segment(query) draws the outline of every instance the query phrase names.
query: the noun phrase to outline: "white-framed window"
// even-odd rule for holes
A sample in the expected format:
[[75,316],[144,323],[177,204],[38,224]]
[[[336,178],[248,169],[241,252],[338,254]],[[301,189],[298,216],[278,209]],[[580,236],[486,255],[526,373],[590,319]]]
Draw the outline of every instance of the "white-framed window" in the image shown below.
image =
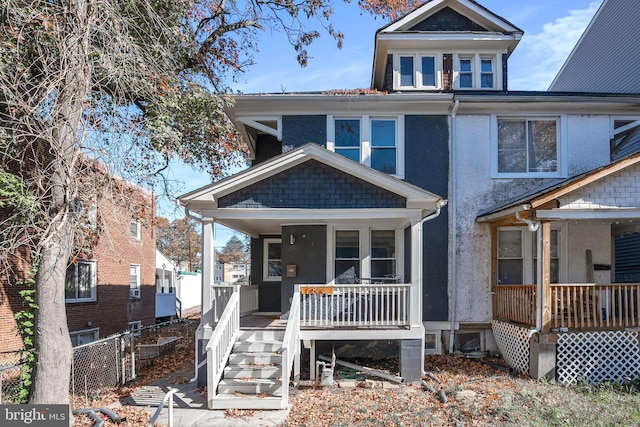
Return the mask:
[[264,250],[263,273],[263,281],[280,281],[282,277],[282,246],[281,239],[264,239]]
[[139,336],[141,335],[142,323],[141,321],[130,321],[132,322],[128,322],[128,330],[132,332],[134,336]]
[[99,328],[93,328],[91,329],[82,330],[78,331],[74,331],[69,333],[71,340],[72,346],[75,347],[93,342],[99,339]]
[[382,282],[396,280],[399,276],[397,268],[402,264],[402,253],[398,249],[403,247],[403,233],[397,230],[373,227],[342,227],[338,226],[328,229],[328,237],[332,271],[328,272],[330,277],[333,277],[333,283],[340,284],[356,283],[361,279],[370,280],[374,282],[378,280]]
[[351,117],[340,117],[328,116],[327,123],[327,134],[330,138],[326,145],[328,149],[348,158],[399,178],[404,178],[404,116],[372,116],[364,115]]
[[135,219],[131,219],[130,224],[130,237],[133,239],[137,240],[141,240],[141,223],[139,220]]
[[141,266],[137,264],[130,264],[130,299],[141,299],[141,278],[140,276]]
[[[498,284],[508,285],[533,284],[537,283],[537,232],[531,232],[525,227],[502,227],[498,229],[497,258]],[[561,253],[563,249],[561,243],[562,229],[551,229],[551,257],[551,283],[559,283],[561,276]]]
[[393,67],[394,71],[393,86],[395,90],[407,90],[416,89],[420,90],[429,89],[440,89],[442,86],[441,82],[442,68],[442,54],[430,53],[424,52],[422,53],[395,53],[393,56]]
[[78,260],[73,261],[67,268],[65,283],[65,302],[87,302],[96,301],[96,261],[92,260]]
[[481,57],[480,60],[481,67],[480,70],[481,75],[480,80],[480,87],[483,89],[491,89],[495,87],[495,59],[491,57]]
[[474,62],[472,57],[462,56],[458,60],[459,80],[459,88],[470,89],[474,87],[474,72],[473,68]]
[[497,177],[513,178],[524,177],[528,178],[545,177],[561,177],[566,175],[566,162],[563,154],[566,150],[566,117],[518,117],[492,116],[492,137],[493,153],[492,176]]
[[453,53],[453,59],[454,77],[453,88],[465,90],[500,90],[502,84],[500,62],[501,55],[492,53]]

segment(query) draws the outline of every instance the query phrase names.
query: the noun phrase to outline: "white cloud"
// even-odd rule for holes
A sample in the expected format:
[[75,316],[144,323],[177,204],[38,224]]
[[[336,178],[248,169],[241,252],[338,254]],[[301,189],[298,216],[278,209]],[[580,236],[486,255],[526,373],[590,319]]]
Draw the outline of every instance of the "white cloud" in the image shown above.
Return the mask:
[[584,9],[570,10],[568,16],[556,19],[554,22],[545,24],[541,33],[537,34],[525,34],[509,61],[509,90],[546,90],[570,53],[599,7],[601,1],[593,1]]

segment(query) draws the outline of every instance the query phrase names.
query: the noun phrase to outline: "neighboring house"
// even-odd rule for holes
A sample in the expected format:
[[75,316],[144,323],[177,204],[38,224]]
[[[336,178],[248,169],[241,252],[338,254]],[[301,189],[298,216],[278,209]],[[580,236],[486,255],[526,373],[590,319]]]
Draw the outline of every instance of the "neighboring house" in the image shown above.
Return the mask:
[[599,9],[552,83],[548,90],[563,92],[619,93],[636,94],[640,93],[640,74],[637,70],[640,59],[640,34],[636,28],[640,18],[640,9],[636,0],[604,0]]
[[[74,346],[84,344],[128,329],[137,330],[143,325],[155,323],[154,277],[155,265],[155,234],[152,219],[141,213],[152,211],[149,207],[154,206],[154,197],[152,193],[132,184],[119,181],[127,194],[125,203],[105,195],[91,203],[78,202],[86,221],[84,227],[89,233],[90,238],[84,240],[75,257],[69,261],[66,280],[65,301],[70,336]],[[24,267],[17,263],[13,274],[9,277],[1,273],[0,338],[4,351],[19,351],[22,347],[22,341],[17,332],[14,314],[23,308],[23,301],[19,294],[20,287],[15,284],[24,274]]]
[[155,319],[174,318],[180,313],[176,294],[177,282],[177,269],[171,260],[159,250],[157,248],[155,261],[156,269],[155,277],[156,285],[155,308]]
[[254,166],[228,178],[183,195],[179,200],[188,212],[201,215],[203,227],[203,319],[198,331],[200,378],[208,383],[209,407],[267,405],[228,399],[218,387],[226,353],[239,335],[234,319],[237,301],[227,304],[228,315],[220,315],[213,265],[214,222],[221,223],[251,236],[251,278],[259,289],[259,311],[282,313],[288,319],[282,358],[284,364],[280,406],[286,405],[286,386],[291,370],[288,351],[298,355],[300,339],[310,349],[311,376],[315,375],[315,341],[397,340],[400,350],[400,372],[406,381],[420,381],[424,351],[448,350],[470,353],[499,350],[513,367],[537,378],[555,375],[564,382],[620,379],[638,373],[640,356],[636,332],[624,329],[640,326],[640,285],[613,284],[616,268],[615,238],[640,231],[640,156],[634,155],[611,163],[616,123],[640,120],[640,96],[507,91],[508,59],[524,32],[472,0],[432,0],[376,32],[371,90],[319,93],[238,95],[228,113],[250,148]]
[[156,245],[154,225],[154,218],[148,216],[155,204],[154,196],[151,192],[127,182],[128,192],[126,200],[114,199],[108,196],[103,197],[96,203],[96,223],[100,231],[90,248],[71,261],[67,274],[67,317],[71,338],[74,345],[79,345],[128,330],[138,330],[143,326],[155,323],[155,268]]
[[244,263],[228,263],[224,265],[223,271],[224,269],[223,282],[227,283],[247,282],[249,275],[250,264]]

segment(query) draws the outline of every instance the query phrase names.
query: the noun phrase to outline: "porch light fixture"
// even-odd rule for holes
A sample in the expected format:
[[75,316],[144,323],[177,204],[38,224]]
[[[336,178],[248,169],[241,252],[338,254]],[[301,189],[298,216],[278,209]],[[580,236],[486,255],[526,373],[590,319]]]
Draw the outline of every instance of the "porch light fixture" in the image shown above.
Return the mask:
[[295,235],[291,234],[290,237],[290,245],[294,245],[295,243]]

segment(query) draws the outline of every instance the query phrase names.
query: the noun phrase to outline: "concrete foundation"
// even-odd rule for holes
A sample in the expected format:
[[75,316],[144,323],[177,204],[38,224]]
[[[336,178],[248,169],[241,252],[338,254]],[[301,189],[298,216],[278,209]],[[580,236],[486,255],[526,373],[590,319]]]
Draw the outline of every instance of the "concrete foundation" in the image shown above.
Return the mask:
[[418,339],[412,340],[402,340],[400,344],[400,374],[403,378],[405,383],[411,383],[420,382],[422,378],[422,374],[424,367],[424,358],[423,341]]
[[553,381],[556,377],[556,364],[557,338],[557,334],[541,334],[533,336],[530,347],[530,366],[529,373],[532,378],[538,380],[544,379]]

